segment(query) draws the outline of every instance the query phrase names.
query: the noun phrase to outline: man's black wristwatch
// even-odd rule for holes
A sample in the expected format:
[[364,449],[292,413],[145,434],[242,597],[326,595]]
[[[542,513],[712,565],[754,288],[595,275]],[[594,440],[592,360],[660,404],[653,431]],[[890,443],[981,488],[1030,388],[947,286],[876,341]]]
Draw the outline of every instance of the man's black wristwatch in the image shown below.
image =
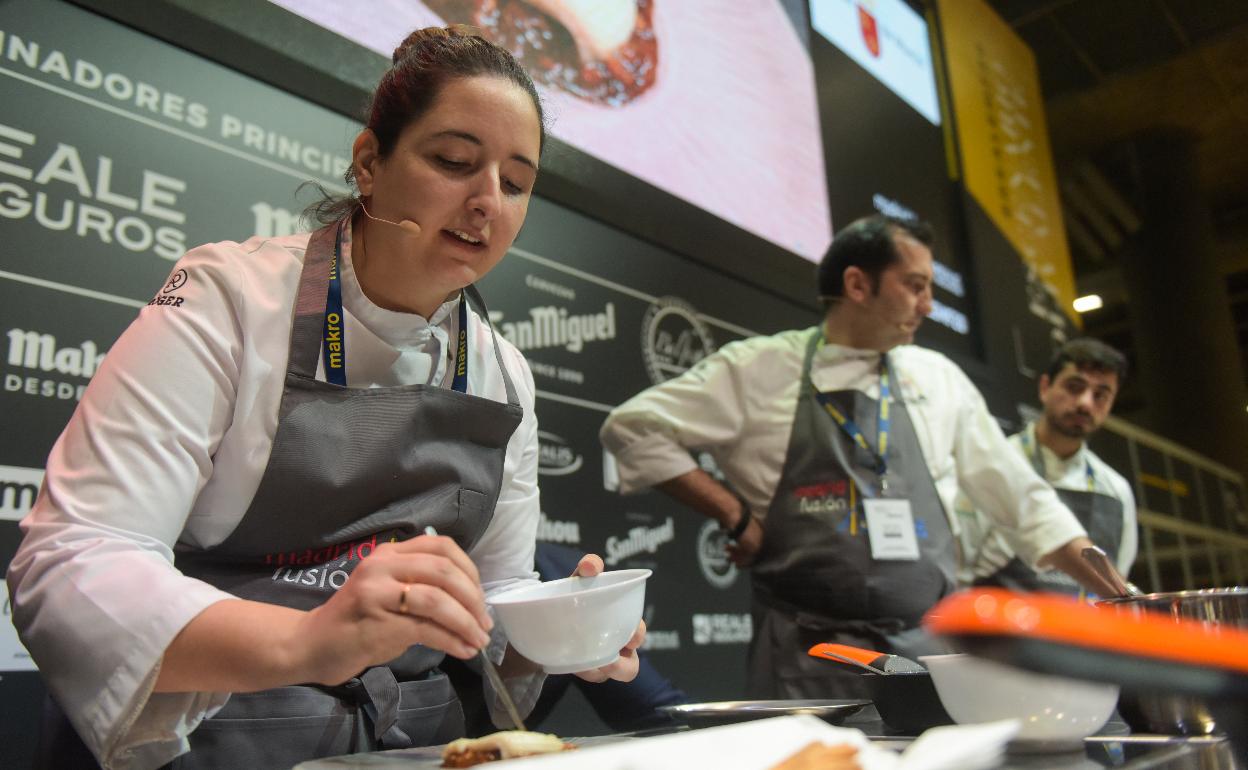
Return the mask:
[[734,541],[738,541],[747,529],[752,518],[752,515],[748,507],[743,506],[742,514],[737,524],[730,530],[724,528],[729,538]]

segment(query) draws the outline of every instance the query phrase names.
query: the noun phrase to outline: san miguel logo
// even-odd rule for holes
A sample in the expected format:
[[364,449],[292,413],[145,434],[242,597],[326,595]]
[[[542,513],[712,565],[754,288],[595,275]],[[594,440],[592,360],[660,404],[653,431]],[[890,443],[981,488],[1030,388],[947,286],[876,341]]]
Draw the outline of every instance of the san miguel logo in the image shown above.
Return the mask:
[[583,457],[578,453],[562,438],[552,433],[538,430],[539,447],[538,470],[539,475],[556,476],[571,475],[581,468],[583,464]]
[[607,302],[600,313],[575,314],[569,312],[568,308],[551,305],[529,308],[528,319],[508,319],[502,311],[491,311],[490,318],[498,327],[506,339],[522,351],[560,347],[572,353],[580,353],[588,342],[613,340],[616,336],[616,319],[614,303]]
[[872,3],[865,3],[861,2],[856,5],[863,40],[868,50],[874,57],[879,58],[881,54],[881,48],[877,21],[873,12]]
[[630,529],[626,537],[610,536],[606,542],[606,556],[604,560],[607,565],[612,566],[626,559],[645,553],[655,554],[660,546],[675,539],[674,518],[668,517],[664,524],[654,527],[641,526]]
[[697,312],[689,303],[674,297],[662,297],[651,304],[643,317],[641,328],[641,344],[647,372],[652,382],[658,384],[685,372],[700,360],[715,350],[715,345],[708,328],[700,319]]

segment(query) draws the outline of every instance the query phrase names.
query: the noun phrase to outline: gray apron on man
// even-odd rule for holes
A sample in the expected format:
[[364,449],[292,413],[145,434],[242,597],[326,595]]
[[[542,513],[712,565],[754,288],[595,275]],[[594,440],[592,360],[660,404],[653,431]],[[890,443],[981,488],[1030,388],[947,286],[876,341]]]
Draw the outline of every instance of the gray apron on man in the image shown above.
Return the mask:
[[[1074,514],[1086,531],[1090,539],[1116,561],[1121,546],[1124,510],[1122,501],[1113,496],[1094,490],[1094,477],[1089,463],[1087,470],[1088,490],[1078,490],[1054,488],[1059,498]],[[998,586],[1018,591],[1042,591],[1078,595],[1082,594],[1082,587],[1072,577],[1058,570],[1036,571],[1015,555],[1006,565],[989,577],[977,579],[975,585]],[[1038,475],[1047,479],[1041,454],[1030,438],[1029,432],[1024,431],[1023,438],[1025,449]]]
[[[751,643],[748,693],[751,698],[834,698],[867,696],[859,675],[833,663],[809,657],[806,650],[818,642],[835,642],[908,656],[945,651],[917,626],[924,612],[954,589],[955,552],[949,523],[925,462],[911,420],[899,393],[890,402],[890,431],[887,458],[888,497],[909,499],[921,557],[914,561],[874,560],[859,499],[862,489],[879,490],[875,459],[850,440],[824,409],[810,384],[811,364],[821,336],[816,329],[807,346],[792,432],[782,473],[764,524],[763,546],[752,570],[754,636]],[[857,390],[819,394],[831,400],[871,438],[877,435],[878,401]]]
[[[468,551],[490,523],[500,490],[506,446],[522,417],[522,409],[494,339],[495,356],[505,383],[507,403],[424,384],[385,388],[351,388],[315,380],[326,313],[331,260],[336,258],[339,224],[316,231],[309,242],[296,300],[289,358],[273,448],[256,494],[237,528],[219,545],[204,550],[178,548],[174,561],[179,570],[242,598],[306,610],[321,605],[342,585],[356,565],[382,543],[418,536],[430,525]],[[170,763],[177,770],[213,768],[283,769],[312,758],[445,742],[463,735],[463,712],[447,677],[437,669],[444,653],[418,645],[384,666],[373,667],[337,687],[295,686],[232,695],[224,707],[190,734],[191,751]],[[465,290],[488,316],[474,286]],[[78,743],[73,757],[85,755]]]

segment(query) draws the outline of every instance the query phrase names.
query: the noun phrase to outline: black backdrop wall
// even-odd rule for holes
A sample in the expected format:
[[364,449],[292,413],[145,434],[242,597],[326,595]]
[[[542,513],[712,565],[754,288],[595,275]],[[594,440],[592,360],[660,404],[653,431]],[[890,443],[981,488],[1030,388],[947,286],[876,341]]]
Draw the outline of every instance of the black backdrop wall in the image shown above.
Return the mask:
[[[190,2],[86,2],[146,32],[59,0],[1,0],[0,10],[0,200],[4,237],[0,241],[0,379],[0,566],[7,565],[20,539],[16,522],[29,508],[42,477],[43,461],[99,361],[139,308],[157,295],[181,251],[201,242],[294,231],[302,180],[338,186],[358,124],[349,119],[385,61],[317,30],[247,3],[221,2],[199,13]],[[733,698],[741,694],[745,646],[750,636],[745,578],[723,560],[716,528],[655,493],[623,498],[613,492],[613,471],[595,436],[609,408],[735,338],[815,323],[812,265],[558,146],[546,163],[555,173],[542,183],[516,247],[482,286],[500,330],[525,352],[535,373],[542,444],[542,538],[603,554],[610,567],[652,567],[645,614],[651,630],[647,652],[657,667],[698,700]],[[966,294],[941,296],[970,319],[966,335],[930,323],[920,340],[953,355],[977,379],[1006,423],[1016,418],[1013,405],[1029,399],[1029,382],[1014,375],[1012,340],[996,329],[981,339],[977,317],[1035,329],[1020,307],[1026,285],[1009,248],[988,255],[1005,266],[992,273],[976,263],[962,220],[963,202],[943,171],[940,130],[916,116],[823,40],[814,45],[834,224],[879,208],[880,193],[938,224],[938,258],[966,279]],[[9,623],[7,599],[0,625],[0,744],[14,767],[26,765],[42,688]],[[573,337],[567,318],[592,316],[596,339]],[[991,292],[975,297],[977,277],[998,276]],[[247,76],[185,49],[225,58]],[[795,19],[803,16],[801,3],[785,2]],[[153,25],[178,47],[151,35]]]

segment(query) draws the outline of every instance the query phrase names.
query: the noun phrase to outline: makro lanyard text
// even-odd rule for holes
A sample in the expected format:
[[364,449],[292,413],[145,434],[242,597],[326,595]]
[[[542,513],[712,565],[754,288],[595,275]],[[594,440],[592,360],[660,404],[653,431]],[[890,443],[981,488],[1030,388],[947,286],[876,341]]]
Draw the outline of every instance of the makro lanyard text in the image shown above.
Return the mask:
[[[1023,432],[1021,438],[1027,453],[1032,460],[1039,475],[1047,480],[1047,474],[1042,456],[1031,435],[1034,427]],[[1085,458],[1085,467],[1086,487],[1088,492],[1095,492],[1095,478],[1090,459]]]
[[[880,493],[887,493],[887,465],[888,439],[890,424],[889,406],[890,382],[886,354],[881,354],[879,368],[879,401],[877,423],[877,448],[873,449],[857,424],[833,403],[831,395],[820,392],[811,378],[811,386],[816,399],[850,440],[863,450],[873,459],[875,472],[880,479]],[[824,343],[822,337],[818,343],[821,348]]]
[[[336,234],[334,251],[329,263],[329,278],[324,322],[322,351],[327,382],[346,388],[346,344],[344,328],[344,315],[341,290],[340,259],[344,224],[340,224]],[[458,312],[458,331],[452,385],[453,390],[463,393],[467,392],[467,298],[461,291]]]

